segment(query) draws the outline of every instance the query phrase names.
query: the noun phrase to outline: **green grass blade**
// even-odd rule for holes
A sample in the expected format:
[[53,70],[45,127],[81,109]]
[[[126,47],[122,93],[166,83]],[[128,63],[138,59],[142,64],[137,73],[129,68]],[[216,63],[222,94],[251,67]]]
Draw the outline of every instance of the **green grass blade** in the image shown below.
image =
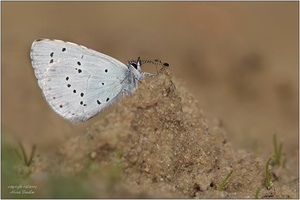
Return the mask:
[[256,191],[255,195],[255,199],[258,199],[258,196],[262,188],[262,186],[259,186]]
[[230,177],[232,175],[233,171],[231,171],[226,177],[223,181],[222,184],[216,189],[219,191],[223,190],[223,188],[227,182],[227,181]]
[[32,148],[31,154],[29,159],[27,167],[28,166],[30,166],[33,160],[34,154],[35,154],[36,146],[37,145],[33,145]]
[[274,159],[275,156],[273,155],[271,156],[270,157],[267,162],[266,167],[266,185],[268,190],[271,189],[272,185],[272,181],[270,179],[269,170],[269,166],[272,159]]
[[23,156],[25,165],[28,166],[27,164],[28,162],[27,156],[23,145],[20,141],[19,144],[19,145]]

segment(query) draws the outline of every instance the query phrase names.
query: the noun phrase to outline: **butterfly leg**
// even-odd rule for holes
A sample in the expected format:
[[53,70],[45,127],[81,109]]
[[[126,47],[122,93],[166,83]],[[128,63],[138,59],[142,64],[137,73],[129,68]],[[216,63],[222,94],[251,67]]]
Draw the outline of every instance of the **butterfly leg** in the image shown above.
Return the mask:
[[156,77],[157,75],[146,72],[142,72],[142,74],[143,76]]

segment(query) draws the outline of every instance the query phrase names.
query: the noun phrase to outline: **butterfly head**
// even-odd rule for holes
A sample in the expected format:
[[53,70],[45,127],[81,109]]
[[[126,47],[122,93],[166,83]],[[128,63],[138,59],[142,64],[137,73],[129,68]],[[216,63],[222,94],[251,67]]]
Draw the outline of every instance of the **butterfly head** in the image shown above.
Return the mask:
[[134,60],[128,62],[128,66],[138,71],[141,71],[141,66],[142,64],[139,56],[138,59],[136,61]]
[[136,79],[140,80],[144,79],[144,76],[142,72],[141,74],[141,66],[142,64],[139,56],[137,60],[128,61],[128,68],[134,76]]

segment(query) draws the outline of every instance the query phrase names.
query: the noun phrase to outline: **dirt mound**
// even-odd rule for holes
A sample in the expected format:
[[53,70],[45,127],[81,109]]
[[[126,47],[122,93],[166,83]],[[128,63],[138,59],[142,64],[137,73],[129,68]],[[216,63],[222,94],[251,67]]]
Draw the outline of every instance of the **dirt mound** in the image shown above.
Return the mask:
[[[194,197],[201,198],[254,198],[255,193],[261,185],[262,189],[258,197],[285,198],[297,198],[297,184],[287,183],[280,180],[275,182],[271,190],[265,189],[265,169],[266,161],[255,157],[245,151],[233,149],[226,139],[226,134],[221,126],[221,122],[216,119],[207,116],[199,109],[196,101],[184,88],[180,82],[173,82],[168,67],[162,69],[157,77],[142,83],[136,93],[123,99],[115,105],[115,110],[107,115],[104,119],[95,123],[83,134],[69,139],[58,151],[50,153],[35,160],[32,170],[32,180],[39,182],[52,176],[61,177],[81,177],[81,182],[85,183],[93,192],[93,197],[101,198],[106,197],[122,198],[127,197],[136,198],[140,197],[147,198],[159,197],[188,198]],[[231,171],[233,172],[221,192],[217,190],[225,178]]]

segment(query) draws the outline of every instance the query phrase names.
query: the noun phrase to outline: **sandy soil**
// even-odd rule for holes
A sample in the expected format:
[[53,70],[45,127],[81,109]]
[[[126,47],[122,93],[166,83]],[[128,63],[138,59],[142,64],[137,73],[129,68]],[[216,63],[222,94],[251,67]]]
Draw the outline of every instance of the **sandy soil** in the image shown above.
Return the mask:
[[[38,3],[4,2],[2,6],[2,136],[8,139],[11,146],[17,146],[17,141],[22,141],[27,152],[36,143],[38,155],[30,168],[21,170],[29,170],[29,183],[38,185],[35,196],[44,198],[61,197],[67,194],[71,197],[90,195],[98,197],[152,197],[253,198],[258,187],[264,184],[265,165],[273,150],[272,136],[275,132],[283,145],[284,168],[272,167],[272,174],[280,177],[271,190],[262,189],[258,197],[285,198],[298,198],[298,150],[298,3],[219,3],[198,2],[192,3],[175,2],[171,3],[162,2],[130,3],[111,2],[77,3],[42,2]],[[30,45],[35,38],[54,38],[75,42],[105,53],[125,62],[140,56],[145,59],[159,58],[172,64],[157,79],[144,81],[135,95],[127,98],[85,123],[74,126],[53,113],[43,98],[34,76],[29,57]],[[70,192],[62,193],[56,186],[64,188],[68,185],[89,191],[76,194]],[[232,169],[233,173],[222,192],[218,192],[217,188]],[[6,185],[2,183],[2,192],[10,197]],[[149,65],[143,70],[155,72]],[[14,153],[3,151],[9,155]],[[55,174],[59,177],[52,179]]]

